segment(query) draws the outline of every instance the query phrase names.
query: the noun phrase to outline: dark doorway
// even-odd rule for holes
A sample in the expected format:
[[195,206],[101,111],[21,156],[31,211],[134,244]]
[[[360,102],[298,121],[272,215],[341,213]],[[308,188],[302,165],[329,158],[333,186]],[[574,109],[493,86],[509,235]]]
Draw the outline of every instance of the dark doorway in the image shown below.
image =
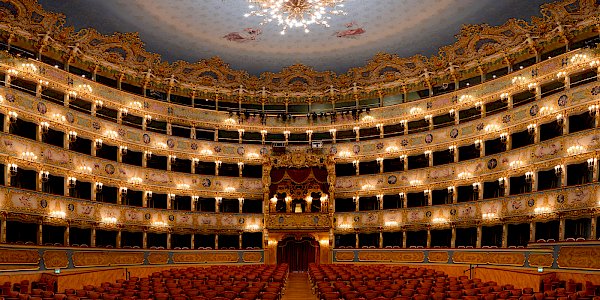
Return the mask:
[[308,265],[311,263],[316,263],[319,256],[319,243],[313,237],[304,237],[300,238],[294,237],[288,237],[278,242],[277,251],[277,264],[287,263],[289,266],[289,270],[293,272],[304,272],[308,270]]

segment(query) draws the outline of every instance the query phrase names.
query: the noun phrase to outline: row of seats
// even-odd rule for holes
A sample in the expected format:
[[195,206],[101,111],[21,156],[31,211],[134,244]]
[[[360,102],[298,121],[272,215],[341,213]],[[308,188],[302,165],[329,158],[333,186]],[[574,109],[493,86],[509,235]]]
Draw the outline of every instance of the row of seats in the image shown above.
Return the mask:
[[310,264],[309,269],[309,277],[315,294],[321,300],[336,300],[340,299],[353,300],[513,300],[593,300],[600,300],[598,293],[599,287],[588,282],[585,289],[577,289],[577,285],[566,288],[556,284],[552,285],[555,281],[550,280],[550,286],[543,285],[540,292],[534,292],[533,288],[517,289],[512,284],[500,285],[492,281],[484,282],[479,279],[470,279],[466,276],[451,277],[442,272],[421,267],[415,268],[404,266],[382,265],[346,265],[342,264],[330,265],[320,265]]
[[278,300],[282,296],[288,276],[288,265],[282,264],[280,265],[225,266],[195,267],[167,270],[160,272],[156,272],[144,278],[132,277],[126,280],[118,280],[114,283],[104,282],[100,286],[84,285],[82,289],[68,289],[60,293],[56,293],[46,286],[33,288],[29,293],[29,282],[25,281],[14,284],[12,290],[10,281],[2,285],[2,293],[1,297],[5,300],[144,300],[232,300],[236,299],[253,300]]

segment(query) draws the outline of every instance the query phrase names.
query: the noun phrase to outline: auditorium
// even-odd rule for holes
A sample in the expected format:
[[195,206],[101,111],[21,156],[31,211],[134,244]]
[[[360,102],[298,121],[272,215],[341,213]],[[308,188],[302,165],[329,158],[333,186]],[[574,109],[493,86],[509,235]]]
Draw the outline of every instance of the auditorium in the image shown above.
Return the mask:
[[113,0],[0,0],[0,300],[600,300],[600,0]]

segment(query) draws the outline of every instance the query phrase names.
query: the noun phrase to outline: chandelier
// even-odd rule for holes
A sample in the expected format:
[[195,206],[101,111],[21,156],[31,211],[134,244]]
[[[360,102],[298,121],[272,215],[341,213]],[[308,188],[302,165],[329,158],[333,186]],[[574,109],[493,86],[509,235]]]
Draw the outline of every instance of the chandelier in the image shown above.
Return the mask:
[[244,17],[255,16],[263,17],[262,25],[276,21],[278,25],[283,27],[281,34],[285,34],[287,29],[296,28],[303,28],[305,33],[310,32],[308,26],[312,24],[320,25],[324,27],[329,27],[328,20],[330,20],[332,15],[343,15],[347,14],[342,10],[344,0],[248,0],[251,11],[245,14]]

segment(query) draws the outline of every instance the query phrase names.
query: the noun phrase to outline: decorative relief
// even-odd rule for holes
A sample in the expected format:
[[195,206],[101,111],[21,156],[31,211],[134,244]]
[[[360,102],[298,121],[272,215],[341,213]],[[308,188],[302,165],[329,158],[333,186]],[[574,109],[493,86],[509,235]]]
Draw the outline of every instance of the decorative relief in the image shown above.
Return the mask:
[[207,252],[185,253],[173,253],[173,262],[176,263],[234,263],[239,261],[239,257],[237,252],[213,251],[215,252]]
[[168,262],[169,257],[168,253],[157,253],[153,252],[153,253],[148,254],[147,259],[148,263],[152,265],[163,264],[167,264]]
[[329,215],[326,213],[311,213],[295,214],[269,214],[267,218],[266,226],[270,229],[277,229],[310,228],[329,228],[331,225]]
[[379,262],[424,262],[425,254],[421,251],[366,251],[358,250],[358,261]]
[[73,254],[73,264],[77,267],[96,267],[101,266],[124,265],[139,265],[143,264],[144,258],[144,252],[123,252],[105,251],[101,252],[97,251],[75,251]]
[[449,256],[448,252],[444,251],[431,251],[430,253],[429,251],[428,258],[429,262],[443,263],[447,263],[449,258]]
[[452,256],[452,261],[455,263],[481,264],[486,264],[487,262],[487,254],[486,252],[464,251],[455,251]]
[[259,252],[244,252],[242,256],[242,258],[243,262],[250,263],[257,263],[262,261],[262,254]]
[[17,250],[13,249],[0,249],[0,265],[28,265],[39,264],[40,259],[39,254],[37,250],[25,250],[21,249]]
[[551,267],[554,261],[554,256],[550,253],[530,253],[528,261],[530,266],[533,267]]
[[558,256],[557,263],[560,268],[588,269],[596,270],[600,269],[600,259],[598,259],[600,256],[600,247],[596,246],[592,246],[586,247],[587,246],[577,247],[564,246],[560,248]]
[[48,250],[44,251],[43,256],[44,264],[46,269],[67,268],[69,263],[69,261],[67,255],[67,251],[63,250]]
[[335,254],[336,261],[353,261],[354,259],[354,252],[338,251]]
[[452,261],[455,263],[482,264],[502,265],[523,266],[525,262],[525,254],[522,252],[492,252],[470,251],[455,251],[452,257]]

